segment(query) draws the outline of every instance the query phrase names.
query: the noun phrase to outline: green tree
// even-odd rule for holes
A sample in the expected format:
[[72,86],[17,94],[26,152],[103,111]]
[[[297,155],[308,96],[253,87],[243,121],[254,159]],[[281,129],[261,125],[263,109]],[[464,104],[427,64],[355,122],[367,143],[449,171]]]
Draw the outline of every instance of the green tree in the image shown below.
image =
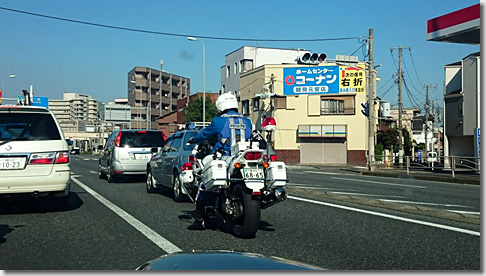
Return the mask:
[[392,149],[394,153],[395,152],[398,151],[398,141],[397,137],[399,136],[399,131],[395,128],[393,129],[389,129],[382,132],[378,133],[377,137],[378,143],[379,144],[383,145],[384,149]]
[[[190,102],[186,108],[185,112],[184,121],[187,122],[203,122],[203,105],[202,96],[198,95],[194,100]],[[206,93],[205,109],[206,121],[209,122],[218,115],[218,111],[214,103],[212,102],[208,93]]]
[[409,131],[404,128],[402,130],[402,134],[404,142],[403,146],[404,150],[405,157],[406,156],[411,156],[412,148],[412,139],[411,139]]

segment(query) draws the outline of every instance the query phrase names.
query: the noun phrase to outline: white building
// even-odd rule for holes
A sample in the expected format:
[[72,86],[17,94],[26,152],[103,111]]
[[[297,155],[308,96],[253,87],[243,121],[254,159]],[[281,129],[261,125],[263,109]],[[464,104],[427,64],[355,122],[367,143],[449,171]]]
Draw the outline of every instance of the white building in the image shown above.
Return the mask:
[[220,93],[231,91],[238,96],[240,89],[240,74],[261,66],[268,64],[284,64],[288,63],[292,64],[296,64],[300,56],[304,55],[306,53],[311,53],[308,50],[300,49],[295,50],[291,49],[265,48],[248,46],[244,46],[230,53],[225,56],[225,65],[221,67],[221,88]]
[[444,109],[445,119],[444,156],[457,156],[478,157],[478,150],[475,145],[480,144],[475,136],[479,133],[480,123],[480,53],[478,52],[469,55],[458,62],[444,66],[445,70],[445,82]]
[[85,131],[86,125],[93,124],[98,120],[98,102],[90,96],[84,94],[68,92],[63,92],[63,100],[49,100],[49,108],[54,114],[59,121],[61,126],[65,132],[70,132]]

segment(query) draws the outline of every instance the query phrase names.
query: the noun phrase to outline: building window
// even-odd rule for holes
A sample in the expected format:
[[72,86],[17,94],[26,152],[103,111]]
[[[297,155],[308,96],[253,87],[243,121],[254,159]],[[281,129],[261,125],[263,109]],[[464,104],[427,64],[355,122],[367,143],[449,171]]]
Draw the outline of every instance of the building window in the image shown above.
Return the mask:
[[245,72],[250,70],[253,69],[253,60],[250,59],[240,60],[240,72]]
[[234,63],[234,75],[237,75],[238,73],[238,63]]
[[226,69],[226,77],[229,78],[230,74],[230,66],[227,66]]
[[249,100],[245,100],[243,101],[242,102],[242,111],[243,115],[248,115],[249,113]]
[[258,111],[259,109],[259,98],[253,98],[253,111]]
[[338,97],[321,97],[321,115],[335,115],[333,114],[342,115],[354,115],[355,113],[354,96],[340,96],[342,97],[336,96]]

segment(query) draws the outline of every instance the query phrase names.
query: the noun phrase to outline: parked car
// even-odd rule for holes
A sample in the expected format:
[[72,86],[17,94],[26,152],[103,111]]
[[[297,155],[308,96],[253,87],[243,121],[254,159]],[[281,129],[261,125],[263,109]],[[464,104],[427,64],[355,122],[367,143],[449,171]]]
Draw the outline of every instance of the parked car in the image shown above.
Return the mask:
[[[192,166],[195,161],[195,157],[191,154],[195,144],[188,144],[189,139],[198,133],[194,130],[185,129],[175,133],[168,138],[163,148],[156,153],[147,164],[146,169],[147,180],[146,182],[147,192],[151,193],[156,191],[163,187],[170,188],[173,190],[173,199],[177,202],[183,201],[186,193],[181,187],[179,175],[187,169],[192,170]],[[185,186],[188,192],[194,196],[197,191],[197,182],[193,179],[189,179]]]
[[98,173],[100,178],[106,177],[110,183],[124,176],[131,175],[145,175],[147,162],[152,156],[152,148],[161,149],[165,143],[166,137],[162,131],[154,130],[128,129],[118,130],[111,133],[104,147],[100,152]]
[[66,198],[70,190],[70,158],[68,144],[57,120],[53,113],[43,107],[23,106],[0,106],[0,195],[21,194],[30,194],[34,196],[43,196],[51,194],[57,197]]

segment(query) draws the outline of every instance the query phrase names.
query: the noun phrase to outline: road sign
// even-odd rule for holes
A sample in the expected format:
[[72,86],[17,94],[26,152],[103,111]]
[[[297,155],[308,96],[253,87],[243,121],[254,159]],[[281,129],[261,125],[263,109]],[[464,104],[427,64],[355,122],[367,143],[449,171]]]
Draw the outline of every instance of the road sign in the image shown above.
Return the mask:
[[40,106],[44,107],[48,109],[49,108],[48,97],[38,97],[34,96],[33,98],[32,105],[35,106]]

